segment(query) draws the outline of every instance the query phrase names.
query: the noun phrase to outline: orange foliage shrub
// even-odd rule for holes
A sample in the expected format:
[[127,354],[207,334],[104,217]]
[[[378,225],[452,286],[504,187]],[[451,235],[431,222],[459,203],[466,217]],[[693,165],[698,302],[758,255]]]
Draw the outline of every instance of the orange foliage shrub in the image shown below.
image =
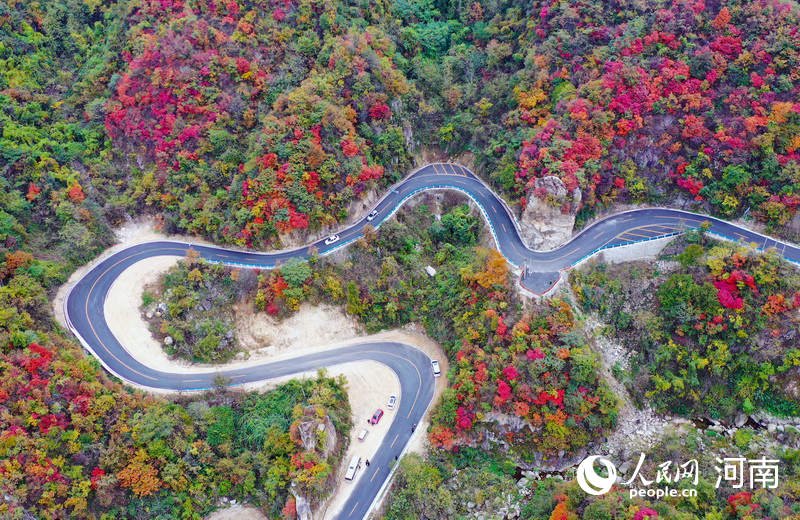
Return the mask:
[[118,476],[121,486],[130,488],[139,497],[150,495],[156,491],[162,486],[162,482],[158,479],[158,471],[151,465],[147,463],[147,455],[144,450],[140,450],[126,468],[119,472]]

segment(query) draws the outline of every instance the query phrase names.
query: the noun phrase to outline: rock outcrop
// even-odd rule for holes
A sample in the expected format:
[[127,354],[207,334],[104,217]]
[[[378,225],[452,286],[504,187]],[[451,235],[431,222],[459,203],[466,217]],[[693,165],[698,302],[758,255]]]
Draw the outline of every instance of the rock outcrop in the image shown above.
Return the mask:
[[522,239],[528,247],[535,249],[551,249],[559,246],[571,238],[575,220],[575,215],[580,205],[582,198],[581,190],[577,188],[570,193],[562,181],[553,175],[537,178],[521,220],[520,227]]
[[296,490],[294,484],[290,489],[290,491],[295,498],[296,510],[296,518],[299,520],[313,520],[313,516],[311,504],[307,498]]
[[[327,460],[336,450],[339,443],[339,439],[333,422],[329,415],[325,413],[323,409],[308,405],[303,411],[303,416],[297,422],[292,425],[290,433],[294,441],[300,444],[305,452],[316,452],[322,460]],[[291,484],[290,490],[295,499],[297,511],[297,518],[301,520],[312,520],[315,510],[319,511],[325,502],[320,503],[317,496],[296,481]]]
[[[326,414],[323,419],[313,419],[302,421],[298,424],[298,431],[304,450],[309,451],[318,450],[323,458],[326,458],[335,451],[338,440],[334,424],[328,415]],[[324,439],[324,442],[317,442]]]

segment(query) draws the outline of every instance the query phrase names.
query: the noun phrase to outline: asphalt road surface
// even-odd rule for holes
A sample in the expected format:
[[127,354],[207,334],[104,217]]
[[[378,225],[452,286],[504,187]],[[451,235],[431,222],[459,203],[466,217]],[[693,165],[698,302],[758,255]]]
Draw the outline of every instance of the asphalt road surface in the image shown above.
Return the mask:
[[370,466],[362,468],[363,476],[339,516],[342,520],[363,518],[390,472],[395,456],[399,455],[410,437],[412,424],[419,423],[432,399],[434,383],[430,360],[426,354],[406,344],[387,342],[364,343],[283,361],[212,373],[170,373],[146,366],[131,356],[109,329],[103,310],[108,291],[115,279],[128,267],[146,258],[168,255],[185,255],[190,248],[207,260],[252,268],[271,269],[293,258],[306,258],[313,247],[320,255],[328,254],[358,239],[367,224],[377,227],[397,210],[405,200],[422,191],[434,189],[458,190],[466,194],[478,205],[492,232],[499,250],[511,264],[523,270],[521,284],[533,293],[545,293],[557,282],[562,272],[582,259],[602,249],[673,235],[708,222],[711,232],[729,239],[754,244],[761,249],[773,248],[790,261],[800,262],[800,249],[715,218],[673,209],[646,209],[629,211],[603,219],[585,229],[565,245],[550,251],[534,251],[525,246],[519,235],[516,221],[506,204],[475,175],[464,167],[448,163],[435,163],[423,167],[392,188],[375,207],[377,214],[370,222],[365,218],[338,232],[339,240],[327,245],[323,239],[298,249],[269,253],[251,252],[171,241],[156,241],[133,246],[118,252],[100,262],[73,286],[65,302],[65,313],[69,327],[87,349],[113,374],[123,380],[155,389],[196,390],[213,388],[219,384],[235,385],[299,373],[358,360],[371,360],[383,363],[397,373],[401,387],[401,397],[390,428]]

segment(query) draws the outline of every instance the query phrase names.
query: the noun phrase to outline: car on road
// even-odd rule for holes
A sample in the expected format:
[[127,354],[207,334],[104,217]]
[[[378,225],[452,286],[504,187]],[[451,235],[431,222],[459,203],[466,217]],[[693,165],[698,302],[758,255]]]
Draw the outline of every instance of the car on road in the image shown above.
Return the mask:
[[367,221],[370,222],[375,219],[378,214],[378,211],[376,209],[369,213],[369,214],[366,218]]
[[340,236],[336,234],[333,234],[331,235],[325,239],[324,244],[326,245],[330,245],[340,240]]
[[374,425],[378,424],[385,412],[381,409],[377,409],[370,420],[369,419],[370,424]]
[[435,377],[439,377],[441,375],[441,371],[440,366],[438,360],[432,360],[431,363],[433,371]]
[[361,457],[356,455],[352,457],[345,474],[345,480],[353,480],[358,470],[361,466]]
[[368,434],[368,430],[366,429],[362,429],[359,433],[357,437],[357,438],[359,441],[363,441],[367,435]]
[[396,404],[397,400],[397,396],[393,394],[391,395],[390,395],[388,400],[387,407],[389,410],[393,410]]

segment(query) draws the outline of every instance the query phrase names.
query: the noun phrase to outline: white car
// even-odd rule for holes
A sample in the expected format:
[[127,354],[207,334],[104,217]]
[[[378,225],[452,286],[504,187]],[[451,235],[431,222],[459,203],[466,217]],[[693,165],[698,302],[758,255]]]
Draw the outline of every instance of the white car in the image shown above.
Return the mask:
[[388,400],[387,407],[388,409],[393,410],[396,404],[397,400],[397,396],[393,394],[391,395],[390,395]]
[[366,218],[367,221],[370,222],[375,219],[378,214],[378,211],[376,209],[369,213],[369,214]]
[[368,434],[368,430],[366,429],[362,429],[359,433],[357,437],[357,438],[359,441],[363,441],[367,435]]
[[432,360],[431,364],[433,369],[433,372],[435,377],[439,377],[441,375],[441,371],[440,366],[438,360]]
[[336,234],[333,234],[326,238],[324,242],[325,245],[330,245],[340,240],[340,236]]

